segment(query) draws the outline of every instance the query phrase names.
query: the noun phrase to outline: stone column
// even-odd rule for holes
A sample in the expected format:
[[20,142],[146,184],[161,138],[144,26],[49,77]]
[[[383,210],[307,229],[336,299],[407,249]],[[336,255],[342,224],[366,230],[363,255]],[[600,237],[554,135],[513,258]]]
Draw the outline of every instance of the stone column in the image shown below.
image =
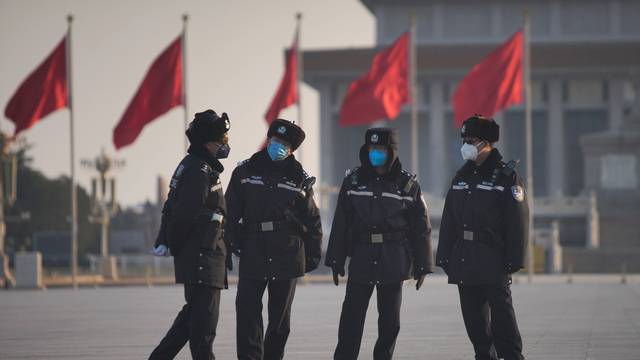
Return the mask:
[[564,196],[565,164],[564,127],[563,105],[562,96],[562,81],[555,79],[551,79],[548,84],[549,88],[548,110],[549,122],[548,120],[549,132],[549,137],[548,141],[549,147],[548,155],[549,173],[549,197]]
[[443,196],[446,187],[447,179],[445,179],[448,171],[444,171],[446,158],[446,130],[444,86],[443,82],[434,80],[429,82],[430,90],[430,111],[429,150],[428,181],[427,188],[429,192],[438,197]]
[[[335,153],[334,142],[339,139],[339,135],[336,131],[336,126],[333,116],[332,91],[332,86],[337,92],[339,89],[339,80],[330,80],[318,86],[319,92],[320,124],[320,136],[319,153],[323,154],[320,158],[320,170],[318,175],[319,183],[316,188],[318,195],[321,217],[326,225],[331,223],[328,219],[332,219],[333,214],[330,210],[333,206],[327,190],[330,186],[334,186],[334,181],[336,173],[336,165],[334,161],[339,155]],[[333,85],[330,81],[334,81]]]
[[619,131],[622,129],[624,116],[623,113],[623,108],[624,96],[623,92],[624,82],[620,79],[614,78],[609,81],[608,109],[609,123],[609,129],[612,131]]
[[600,222],[597,202],[597,198],[595,190],[591,190],[589,196],[589,212],[587,218],[587,235],[588,233],[587,242],[587,248],[595,249],[600,247]]

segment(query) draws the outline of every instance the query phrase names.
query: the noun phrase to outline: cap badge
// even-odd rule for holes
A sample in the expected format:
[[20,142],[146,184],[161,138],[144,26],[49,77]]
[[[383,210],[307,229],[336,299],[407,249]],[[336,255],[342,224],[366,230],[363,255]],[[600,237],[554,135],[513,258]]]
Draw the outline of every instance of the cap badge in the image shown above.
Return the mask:
[[371,137],[371,141],[372,143],[376,143],[379,141],[379,137],[378,134],[372,134]]
[[279,126],[277,130],[278,133],[281,134],[285,134],[286,132],[286,127],[284,126]]

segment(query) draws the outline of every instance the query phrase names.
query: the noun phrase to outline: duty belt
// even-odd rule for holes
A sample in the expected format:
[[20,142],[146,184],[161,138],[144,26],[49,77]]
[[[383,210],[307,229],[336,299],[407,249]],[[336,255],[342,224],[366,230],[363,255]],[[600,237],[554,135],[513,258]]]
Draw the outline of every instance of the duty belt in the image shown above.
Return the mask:
[[286,229],[291,229],[291,224],[286,221],[266,221],[268,222],[263,222],[251,224],[244,225],[244,230],[248,232],[265,232],[276,231]]
[[406,238],[406,234],[403,232],[390,232],[388,233],[366,233],[361,236],[361,242],[368,243],[381,243],[395,241],[401,241]]

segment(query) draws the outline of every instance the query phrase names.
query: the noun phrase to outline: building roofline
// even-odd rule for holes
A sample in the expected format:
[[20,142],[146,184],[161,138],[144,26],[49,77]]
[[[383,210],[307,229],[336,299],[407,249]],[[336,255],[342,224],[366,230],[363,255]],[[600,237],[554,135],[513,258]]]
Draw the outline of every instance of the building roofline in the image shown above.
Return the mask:
[[[582,69],[602,67],[629,68],[636,68],[640,66],[640,42],[620,42],[616,43],[548,43],[532,44],[532,67],[545,69],[562,68]],[[369,68],[373,57],[380,48],[376,47],[356,48],[313,50],[303,51],[305,81],[309,83],[310,77],[325,74],[339,74],[362,73]],[[449,70],[464,71],[469,69],[480,61],[496,48],[496,44],[475,44],[459,45],[443,44],[441,45],[422,45],[418,47],[418,70],[437,71]]]

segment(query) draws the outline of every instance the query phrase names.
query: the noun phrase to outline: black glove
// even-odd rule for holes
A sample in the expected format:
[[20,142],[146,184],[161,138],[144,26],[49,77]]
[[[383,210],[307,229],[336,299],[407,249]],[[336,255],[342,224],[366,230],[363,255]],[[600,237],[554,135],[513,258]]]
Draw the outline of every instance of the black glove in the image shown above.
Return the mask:
[[423,267],[415,267],[413,272],[414,276],[413,277],[415,281],[416,279],[416,290],[419,290],[423,284],[425,277],[427,273],[425,272]]
[[318,268],[320,261],[320,259],[318,258],[314,258],[308,257],[310,258],[306,258],[305,267],[305,273],[311,272],[312,271]]
[[505,265],[505,270],[507,274],[512,274],[517,272],[521,269],[517,268],[516,268],[511,264],[510,263]]
[[230,246],[231,252],[237,256],[237,257],[241,257],[241,249],[235,244],[237,243],[231,243]]
[[334,283],[337,287],[339,284],[339,276],[345,276],[345,272],[344,265],[333,264],[332,266],[333,280]]

